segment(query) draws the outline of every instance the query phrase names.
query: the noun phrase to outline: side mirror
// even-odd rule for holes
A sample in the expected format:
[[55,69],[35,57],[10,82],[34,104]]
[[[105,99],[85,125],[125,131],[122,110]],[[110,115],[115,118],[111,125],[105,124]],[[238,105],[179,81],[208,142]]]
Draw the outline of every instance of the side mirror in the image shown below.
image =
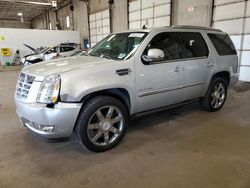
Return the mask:
[[164,60],[164,52],[160,49],[153,48],[148,50],[148,54],[147,57],[149,62],[158,61]]

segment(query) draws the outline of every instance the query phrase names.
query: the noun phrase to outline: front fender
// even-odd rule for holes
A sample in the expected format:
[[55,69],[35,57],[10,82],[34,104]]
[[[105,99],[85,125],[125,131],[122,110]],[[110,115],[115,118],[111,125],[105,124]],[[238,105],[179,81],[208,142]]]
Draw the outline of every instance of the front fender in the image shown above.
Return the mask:
[[[60,96],[62,102],[79,102],[86,96],[93,93],[98,92],[105,90],[112,89],[123,89],[127,91],[129,95],[131,106],[131,113],[135,112],[134,111],[135,97],[134,79],[134,75],[131,73],[130,75],[120,76],[113,71],[111,70],[110,72],[103,74],[100,71],[99,74],[91,74],[91,71],[89,71],[89,75],[83,74],[79,74],[77,73],[68,75],[64,73],[61,77],[62,81]],[[98,75],[99,76],[94,76],[94,75]]]

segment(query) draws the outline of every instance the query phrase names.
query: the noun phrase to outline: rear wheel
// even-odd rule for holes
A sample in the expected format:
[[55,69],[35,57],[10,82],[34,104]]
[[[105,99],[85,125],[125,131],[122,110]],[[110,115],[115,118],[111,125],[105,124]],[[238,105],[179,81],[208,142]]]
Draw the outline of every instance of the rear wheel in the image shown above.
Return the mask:
[[77,124],[76,132],[82,144],[87,148],[92,151],[97,152],[102,152],[111,149],[117,145],[121,141],[125,134],[128,122],[128,113],[126,107],[118,100],[114,98],[105,96],[99,96],[93,98],[89,100],[82,110],[78,119]]
[[227,94],[227,81],[221,78],[217,78],[215,77],[211,82],[211,83],[205,97],[201,99],[201,103],[204,108],[208,111],[210,111],[212,112],[220,110],[224,104],[226,100]]

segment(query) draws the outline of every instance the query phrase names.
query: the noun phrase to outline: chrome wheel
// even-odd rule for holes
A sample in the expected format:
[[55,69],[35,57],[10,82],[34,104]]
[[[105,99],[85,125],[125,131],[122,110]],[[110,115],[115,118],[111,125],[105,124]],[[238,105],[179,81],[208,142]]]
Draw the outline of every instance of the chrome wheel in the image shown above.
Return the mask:
[[220,82],[216,84],[213,89],[211,93],[211,97],[210,101],[211,101],[210,103],[213,108],[216,109],[220,108],[224,103],[226,96],[226,89],[224,84]]
[[91,117],[88,123],[87,128],[87,133],[88,137],[93,144],[99,146],[107,146],[111,144],[117,140],[122,133],[124,128],[124,118],[122,113],[117,107],[113,106],[105,106],[96,110],[96,111]]

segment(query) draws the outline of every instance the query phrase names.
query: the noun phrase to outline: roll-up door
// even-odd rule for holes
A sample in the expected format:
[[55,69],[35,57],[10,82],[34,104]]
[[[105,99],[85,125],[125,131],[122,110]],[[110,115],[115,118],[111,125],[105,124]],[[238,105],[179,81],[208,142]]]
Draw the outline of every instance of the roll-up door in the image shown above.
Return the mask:
[[234,43],[235,47],[236,47],[239,58],[240,80],[245,81],[250,81],[250,24],[250,1],[242,0],[215,0],[213,10],[213,27],[218,28],[228,33]]
[[171,0],[137,0],[129,3],[129,29],[140,29],[145,25],[149,28],[165,26],[170,26],[171,3]]

